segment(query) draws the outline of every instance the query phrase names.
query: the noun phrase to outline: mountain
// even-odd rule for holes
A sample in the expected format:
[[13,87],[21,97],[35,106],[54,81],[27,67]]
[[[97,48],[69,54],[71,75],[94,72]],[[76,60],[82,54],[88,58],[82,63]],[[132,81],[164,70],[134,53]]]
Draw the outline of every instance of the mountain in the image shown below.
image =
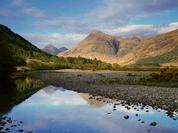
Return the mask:
[[42,50],[47,53],[51,55],[55,55],[58,54],[58,49],[54,46],[50,44],[49,44],[45,46]]
[[92,59],[96,58],[103,61],[113,60],[114,61],[118,52],[119,46],[119,42],[115,38],[100,31],[93,31],[91,34],[82,41],[75,47],[71,49],[66,51],[59,54],[58,55],[58,56],[69,57],[78,57],[78,56],[86,58]]
[[142,39],[137,37],[124,38],[111,36],[100,31],[94,31],[83,40],[75,47],[70,50],[66,51],[62,53],[58,54],[58,56],[69,57],[78,57],[78,56],[91,59],[97,58],[97,59],[110,63],[118,63],[118,58],[126,55],[130,52],[142,42]]
[[[7,60],[5,63],[4,59],[8,58],[4,56],[7,56],[4,54],[6,51],[6,54],[11,55],[11,60],[15,61],[13,63],[14,66],[21,66],[26,67],[23,69],[31,69],[37,67],[42,67],[42,64],[44,64],[44,62],[49,64],[50,60],[52,57],[38,48],[28,41],[19,35],[15,33],[10,29],[7,27],[3,25],[0,25],[0,47],[2,52],[0,53],[1,59],[1,63],[3,62],[8,65],[13,61]],[[23,67],[19,67],[20,70]]]
[[62,47],[58,49],[58,53],[56,55],[62,52],[64,52],[68,50],[68,48],[64,47]]
[[[7,78],[15,71],[37,70],[61,69],[77,68],[78,69],[109,69],[111,66],[111,64],[105,63],[98,60],[91,60],[83,58],[60,58],[56,56],[50,55],[45,52],[41,50],[25,39],[19,35],[15,33],[10,29],[4,25],[0,25],[0,75],[0,79],[2,78],[4,79],[6,75],[10,75]],[[65,48],[60,48],[62,49],[58,49],[61,51],[65,50]]]
[[59,49],[54,46],[50,44],[49,44],[45,46],[42,50],[47,53],[51,55],[56,55],[67,50],[69,50],[65,47],[63,47],[59,48]]
[[7,45],[5,46],[9,48],[10,52],[12,52],[13,56],[18,57],[25,60],[25,59],[34,57],[32,58],[40,59],[44,57],[49,57],[49,55],[42,51],[38,48],[25,39],[23,38],[19,35],[10,30],[9,28],[5,26],[0,24],[0,45]]
[[150,64],[171,65],[178,66],[178,30],[174,30],[176,31],[169,32],[167,33],[154,36],[147,39],[146,39],[132,51],[122,58],[121,57],[118,63],[123,64],[136,64],[141,65]]
[[177,30],[163,34],[157,35],[149,38],[135,37],[131,37],[125,38],[121,37],[111,36],[99,31],[94,31],[76,46],[70,50],[67,51],[59,54],[59,56],[68,57],[75,57],[80,56],[86,58],[92,58],[92,59],[96,58],[100,60],[104,61],[108,63],[117,63],[120,65],[151,65],[149,64],[156,65],[173,65],[178,66],[178,30]]

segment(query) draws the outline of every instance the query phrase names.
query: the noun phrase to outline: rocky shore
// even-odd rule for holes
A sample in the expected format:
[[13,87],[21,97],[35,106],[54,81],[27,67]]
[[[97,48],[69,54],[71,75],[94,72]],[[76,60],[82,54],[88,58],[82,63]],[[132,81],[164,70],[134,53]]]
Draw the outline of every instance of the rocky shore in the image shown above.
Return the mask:
[[73,90],[78,92],[89,93],[93,95],[94,96],[103,96],[103,97],[127,101],[123,104],[133,105],[141,104],[144,106],[148,105],[151,106],[156,109],[160,108],[165,110],[169,112],[166,113],[171,117],[173,116],[174,112],[178,112],[178,88],[161,87],[151,86],[136,85],[139,81],[139,79],[145,77],[149,75],[149,73],[141,72],[124,72],[102,71],[92,72],[90,71],[43,71],[39,72],[32,72],[27,74],[31,76],[38,78],[45,82],[45,84],[49,85],[53,85],[63,87],[66,89]]

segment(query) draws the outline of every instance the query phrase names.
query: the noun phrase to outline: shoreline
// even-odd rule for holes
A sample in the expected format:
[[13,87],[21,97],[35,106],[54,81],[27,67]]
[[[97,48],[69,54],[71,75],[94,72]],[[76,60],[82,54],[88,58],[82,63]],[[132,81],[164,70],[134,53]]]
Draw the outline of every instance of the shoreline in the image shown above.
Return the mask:
[[[105,73],[101,72],[100,73],[96,72],[62,72],[46,72],[42,71],[44,72],[32,72],[28,74],[27,75],[40,79],[47,85],[52,85],[65,88],[65,89],[72,90],[77,91],[75,92],[89,93],[94,96],[103,96],[103,97],[115,99],[120,100],[124,100],[132,104],[137,104],[141,103],[144,105],[148,105],[156,108],[160,108],[166,110],[171,114],[174,112],[178,112],[178,88],[162,87],[149,86],[139,85],[135,85],[129,83],[135,81],[139,80],[139,78],[144,76],[148,76],[148,74],[144,73],[137,72],[135,76],[128,76],[128,72],[121,72],[117,73],[113,72],[109,73],[109,72]],[[122,84],[122,82],[114,81],[115,78],[120,79],[125,79],[125,80]],[[125,81],[129,82],[126,85]]]

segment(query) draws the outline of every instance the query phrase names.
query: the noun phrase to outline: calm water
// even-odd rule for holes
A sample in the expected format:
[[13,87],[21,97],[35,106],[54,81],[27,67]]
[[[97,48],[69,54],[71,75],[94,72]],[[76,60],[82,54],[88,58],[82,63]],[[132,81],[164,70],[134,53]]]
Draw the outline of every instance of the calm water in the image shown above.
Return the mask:
[[[112,100],[106,99],[98,98],[98,100],[92,99],[89,94],[79,93],[71,91],[65,89],[60,87],[49,86],[42,89],[18,105],[13,108],[10,112],[6,114],[8,118],[11,118],[13,122],[10,124],[6,125],[6,130],[10,132],[18,132],[51,133],[145,133],[149,132],[154,133],[178,133],[178,120],[174,120],[166,115],[165,111],[160,111],[154,110],[150,107],[148,107],[150,112],[146,112],[146,108],[145,110],[136,111],[139,107],[136,109],[132,108],[128,110],[124,106],[116,105],[116,110],[113,110],[113,104],[116,103],[120,103],[117,101],[112,101],[113,103],[108,103],[105,101],[110,101]],[[150,123],[155,121],[158,124],[154,127],[150,126]],[[127,115],[130,117],[127,119],[123,118]],[[138,116],[135,115],[138,114]]]

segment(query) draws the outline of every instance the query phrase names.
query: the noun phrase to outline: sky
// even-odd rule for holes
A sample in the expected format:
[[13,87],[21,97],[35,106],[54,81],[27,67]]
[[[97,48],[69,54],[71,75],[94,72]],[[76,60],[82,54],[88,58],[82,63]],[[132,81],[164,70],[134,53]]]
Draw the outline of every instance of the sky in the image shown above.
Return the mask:
[[108,34],[119,36],[150,36],[165,33],[173,30],[178,29],[178,0],[0,0],[0,23],[7,26],[40,48],[41,48],[48,44],[51,44],[59,48],[63,46],[70,48],[74,46],[82,40],[91,32],[95,30],[103,31]]

